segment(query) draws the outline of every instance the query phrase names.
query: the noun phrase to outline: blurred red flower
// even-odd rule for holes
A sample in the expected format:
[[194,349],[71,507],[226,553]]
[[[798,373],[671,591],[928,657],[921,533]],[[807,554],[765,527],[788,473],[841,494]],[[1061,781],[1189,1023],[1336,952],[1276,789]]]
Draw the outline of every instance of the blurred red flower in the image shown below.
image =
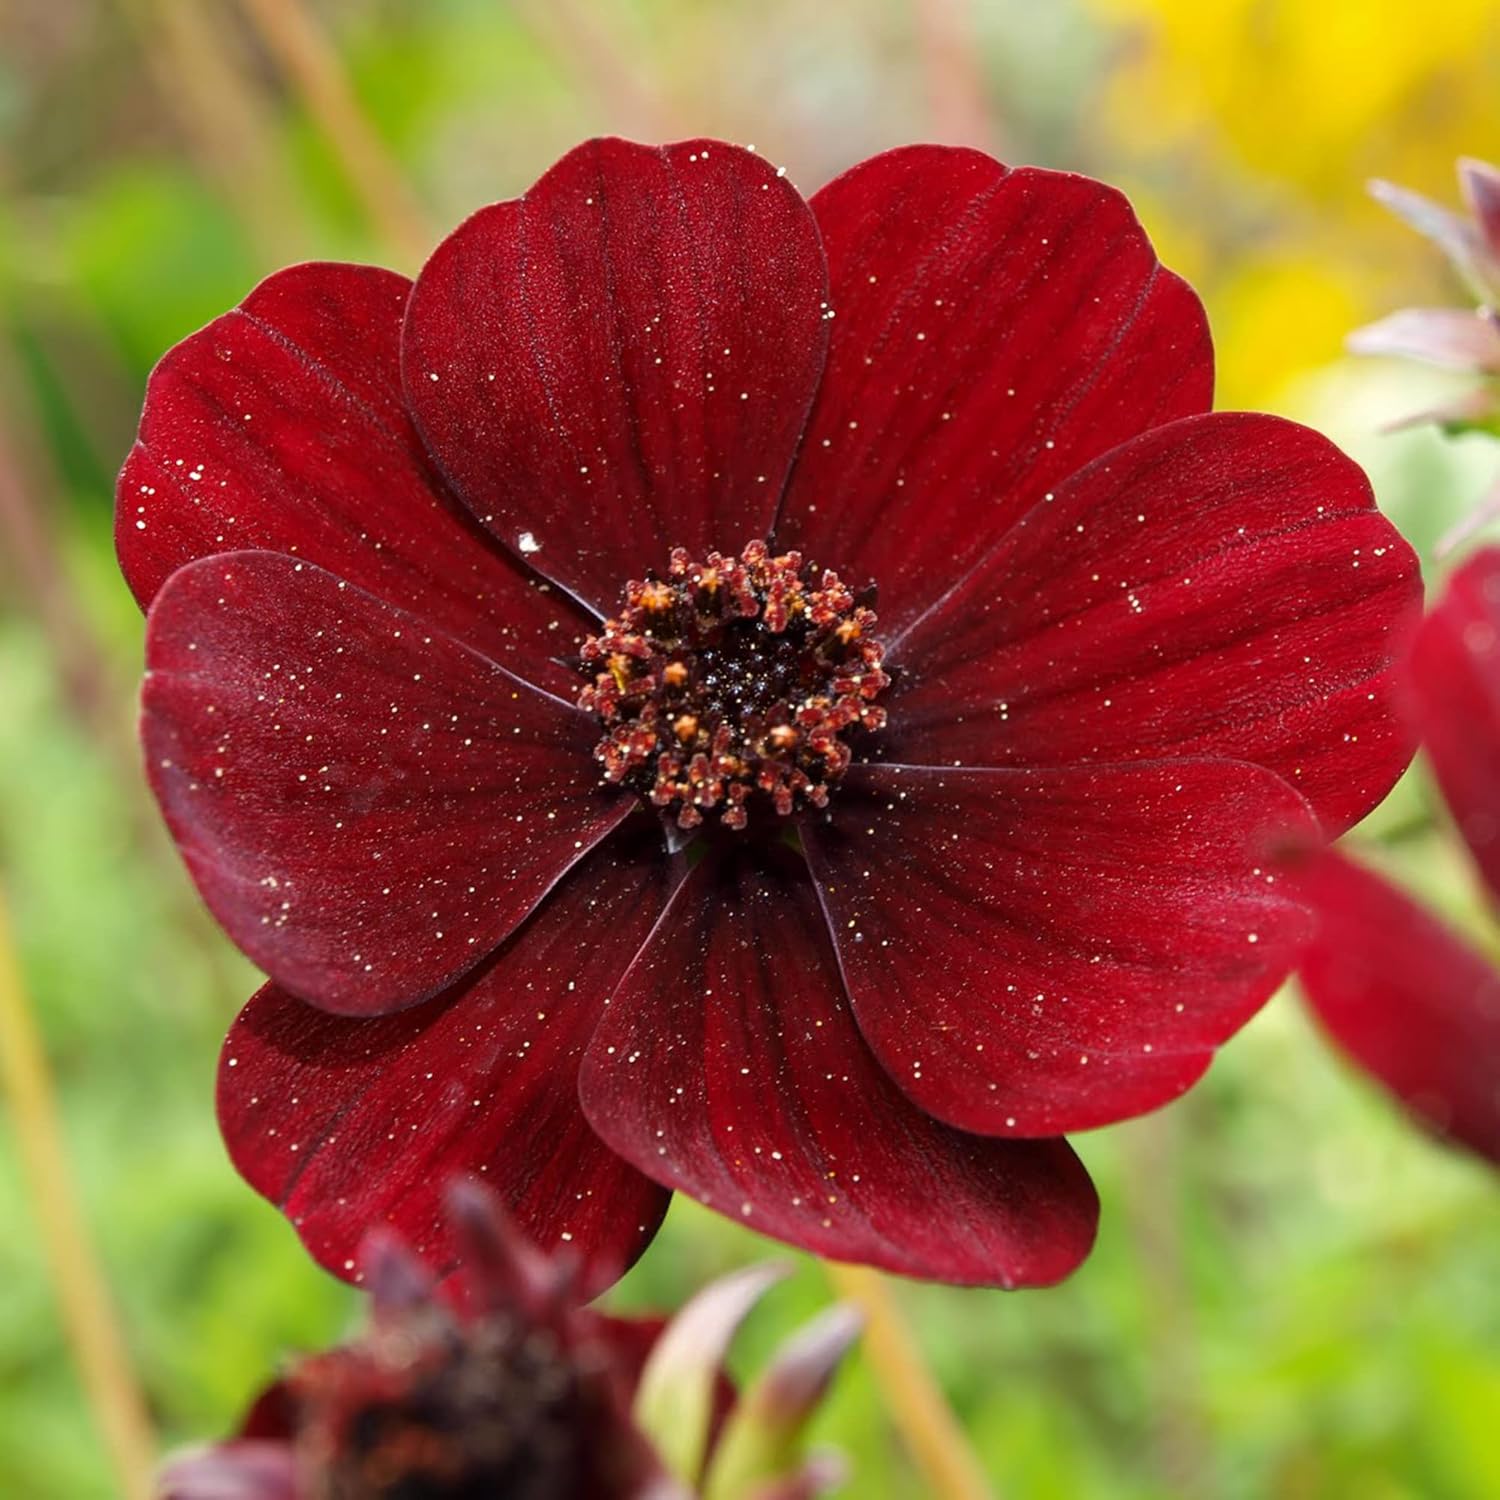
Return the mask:
[[149,614],[143,732],[153,788],[202,897],[270,980],[233,1025],[220,1070],[220,1119],[234,1161],[337,1273],[370,1223],[394,1223],[438,1266],[451,1259],[433,1185],[457,1169],[482,1174],[539,1242],[577,1246],[601,1281],[641,1251],[677,1188],[760,1231],[829,1256],[962,1283],[1046,1284],[1069,1273],[1092,1243],[1098,1202],[1063,1134],[1151,1110],[1185,1091],[1293,964],[1307,915],[1264,868],[1269,840],[1339,832],[1382,798],[1412,753],[1390,704],[1392,637],[1420,599],[1416,564],[1353,464],[1316,433],[1268,415],[1210,414],[1213,355],[1200,302],[1158,259],[1121,194],[1081,176],[1001,165],[973,150],[911,146],[859,164],[808,200],[754,153],[708,140],[655,148],[602,139],[570,153],[521,198],[480,210],[440,246],[417,279],[341,264],[287,269],[161,360],[119,488],[118,539],[124,573]]
[[[805,1430],[860,1325],[848,1308],[833,1307],[785,1342],[743,1400],[724,1371],[723,1358],[740,1323],[781,1270],[754,1266],[715,1281],[671,1319],[612,1317],[576,1307],[575,1256],[542,1256],[506,1219],[493,1194],[459,1181],[445,1190],[452,1229],[465,1254],[463,1274],[440,1285],[389,1231],[375,1231],[363,1246],[361,1278],[371,1296],[368,1324],[358,1336],[330,1350],[300,1358],[258,1396],[233,1438],[171,1458],[161,1474],[162,1500],[459,1500],[478,1495],[530,1500],[690,1500],[704,1482],[725,1496],[753,1493],[764,1500],[812,1500],[839,1471],[829,1455],[805,1456]],[[664,1425],[671,1463],[652,1441],[651,1424]]]
[[[1304,958],[1300,977],[1314,1012],[1340,1047],[1392,1091],[1431,1129],[1500,1165],[1500,970],[1389,882],[1337,853],[1327,852],[1313,862],[1302,878],[1320,918],[1320,934]],[[1500,548],[1477,553],[1455,574],[1418,633],[1406,667],[1414,720],[1446,801],[1493,903],[1500,898]]]

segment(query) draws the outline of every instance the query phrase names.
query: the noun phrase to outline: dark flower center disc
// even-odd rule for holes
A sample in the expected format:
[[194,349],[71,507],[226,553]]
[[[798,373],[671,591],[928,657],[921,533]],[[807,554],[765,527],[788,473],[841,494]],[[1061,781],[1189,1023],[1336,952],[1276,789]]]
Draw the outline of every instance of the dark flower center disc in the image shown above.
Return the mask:
[[465,1330],[405,1325],[378,1338],[306,1361],[292,1377],[300,1455],[317,1500],[485,1500],[510,1495],[519,1500],[559,1500],[589,1492],[586,1476],[604,1467],[599,1449],[610,1435],[593,1399],[550,1336],[500,1319]]
[[607,781],[633,788],[688,830],[715,816],[726,828],[743,829],[757,803],[784,817],[805,806],[821,807],[852,759],[851,736],[883,727],[887,713],[874,702],[891,680],[881,668],[883,647],[873,634],[877,616],[831,571],[819,569],[795,551],[773,557],[764,541],[752,541],[736,559],[711,551],[702,562],[675,548],[666,577],[628,583],[622,612],[582,645],[581,660],[588,679],[578,703],[599,716],[607,731],[594,751]]

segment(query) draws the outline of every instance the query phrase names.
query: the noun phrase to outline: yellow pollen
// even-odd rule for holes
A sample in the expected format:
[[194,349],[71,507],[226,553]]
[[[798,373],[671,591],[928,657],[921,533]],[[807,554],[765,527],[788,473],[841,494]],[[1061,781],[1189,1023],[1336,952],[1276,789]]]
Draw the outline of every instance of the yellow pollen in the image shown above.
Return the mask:
[[826,808],[830,793],[861,747],[857,736],[883,728],[887,712],[872,701],[888,686],[874,614],[831,570],[822,570],[795,551],[773,556],[764,540],[751,540],[738,557],[714,551],[697,562],[685,548],[672,548],[667,574],[628,583],[623,611],[581,644],[579,660],[586,679],[577,704],[598,714],[605,734],[593,750],[607,784],[627,787],[685,831],[711,820],[729,831],[743,830],[750,819]]

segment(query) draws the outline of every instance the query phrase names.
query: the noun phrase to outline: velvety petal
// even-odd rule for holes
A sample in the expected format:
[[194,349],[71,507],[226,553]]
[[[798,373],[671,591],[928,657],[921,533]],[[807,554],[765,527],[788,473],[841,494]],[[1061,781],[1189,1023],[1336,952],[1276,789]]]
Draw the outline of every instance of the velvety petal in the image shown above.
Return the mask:
[[1100,453],[1160,422],[1208,409],[1212,394],[1212,352],[1203,311],[1192,289],[1160,265],[1125,198],[1114,189],[1075,175],[1030,168],[1009,170],[976,150],[912,145],[863,162],[818,192],[812,202],[828,255],[834,320],[826,374],[777,528],[777,543],[801,548],[854,583],[877,582],[881,620],[898,630],[1060,480]]
[[1034,771],[864,767],[849,772],[825,822],[804,825],[804,839],[859,1025],[881,1062],[918,1106],[960,1128],[997,1135],[1042,1136],[1107,1124],[1157,1107],[1180,1094],[1204,1072],[1216,1048],[1253,1014],[1291,969],[1308,917],[1266,867],[1281,841],[1315,839],[1311,816],[1295,793],[1262,769],[1228,761],[1181,761]]
[[1422,584],[1411,548],[1378,512],[1363,472],[1321,435],[1277,417],[1231,413],[1190,418],[1143,435],[1063,483],[889,650],[899,675],[881,748],[892,760],[932,765],[1047,765],[1200,755],[1232,757],[1267,766],[1302,791],[1332,831],[1341,831],[1381,800],[1409,760],[1415,744],[1392,705],[1395,667],[1419,616]]
[[429,445],[457,489],[484,523],[539,571],[602,610],[614,610],[626,580],[666,566],[671,547],[735,549],[767,532],[822,368],[826,343],[826,269],[812,214],[780,172],[750,151],[708,140],[653,147],[603,138],[570,152],[524,196],[480,210],[441,244],[418,278],[406,327],[404,365],[409,401]]
[[142,733],[152,787],[197,887],[218,920],[251,959],[292,992],[336,1012],[376,1013],[427,998],[477,962],[519,923],[570,865],[629,813],[631,803],[600,790],[590,750],[598,731],[582,713],[522,682],[447,636],[324,571],[282,555],[253,551],[208,558],[179,570],[159,594],[149,616]]
[[917,1110],[878,1066],[853,1022],[818,905],[802,863],[789,850],[741,848],[704,858],[680,888],[647,947],[620,984],[586,1055],[580,1086],[587,1116],[606,1141],[643,1171],[764,1233],[830,1258],[865,1262],[908,1274],[964,1284],[1052,1284],[1080,1263],[1093,1239],[1098,1204],[1086,1175],[1065,1143],[987,1141],[946,1127]]
[[671,878],[654,828],[647,837],[626,830],[573,871],[490,962],[437,999],[395,1015],[370,1019],[330,1016],[268,985],[247,1004],[226,1040],[219,1073],[218,1116],[232,1159],[250,1184],[285,1211],[317,1261],[349,1280],[357,1273],[360,1239],[374,1226],[389,1225],[440,1274],[452,1268],[454,1229],[442,1192],[456,1174],[472,1174],[497,1192],[525,1235],[549,1253],[568,1248],[583,1258],[591,1292],[623,1272],[651,1239],[669,1195],[612,1153],[589,1128],[577,1101],[579,1059],[615,984],[664,907]]
[[428,460],[405,409],[400,380],[400,331],[411,283],[395,273],[364,266],[308,263],[270,276],[238,307],[180,343],[160,360],[149,381],[139,434],[118,483],[116,530],[121,569],[144,609],[176,567],[207,555],[249,548],[286,552],[318,565],[432,622],[532,679],[561,686],[569,679],[550,658],[570,653],[583,618],[567,598],[501,552],[450,495]]
[[1314,862],[1298,881],[1318,912],[1321,929],[1302,960],[1302,985],[1315,1014],[1342,1049],[1397,1096],[1430,1127],[1500,1164],[1500,973],[1446,927],[1381,878],[1338,855],[1330,853]]
[[1486,548],[1465,563],[1450,579],[1443,596],[1420,628],[1409,662],[1409,687],[1427,751],[1453,816],[1494,898],[1500,901],[1500,549]]

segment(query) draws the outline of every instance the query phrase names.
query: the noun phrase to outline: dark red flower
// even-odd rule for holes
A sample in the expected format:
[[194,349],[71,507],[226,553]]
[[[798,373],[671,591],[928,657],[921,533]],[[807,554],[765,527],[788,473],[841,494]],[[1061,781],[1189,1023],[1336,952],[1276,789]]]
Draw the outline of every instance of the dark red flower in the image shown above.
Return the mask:
[[641,1367],[661,1324],[634,1325],[576,1308],[570,1268],[541,1256],[501,1220],[489,1195],[462,1189],[450,1196],[454,1232],[466,1252],[462,1286],[439,1288],[394,1237],[375,1235],[360,1256],[372,1303],[369,1327],[359,1338],[323,1353],[303,1358],[257,1398],[235,1438],[171,1461],[162,1477],[162,1500],[435,1500],[504,1495],[541,1500],[676,1500],[687,1493],[672,1482],[628,1412]]
[[733,1500],[820,1494],[837,1472],[827,1457],[805,1455],[805,1432],[860,1324],[849,1308],[833,1307],[787,1340],[743,1397],[724,1372],[723,1358],[741,1322],[782,1270],[753,1266],[722,1278],[695,1295],[673,1319],[612,1317],[576,1307],[577,1258],[566,1252],[549,1260],[518,1234],[490,1192],[460,1181],[445,1191],[454,1236],[465,1254],[462,1272],[440,1285],[389,1231],[375,1231],[363,1246],[361,1279],[371,1295],[369,1326],[349,1343],[298,1360],[259,1395],[231,1440],[177,1455],[163,1469],[162,1500],[686,1500],[702,1491]]
[[1271,837],[1344,828],[1380,800],[1411,754],[1389,702],[1393,630],[1418,605],[1417,569],[1353,464],[1317,434],[1269,415],[1210,414],[1213,357],[1199,301],[1156,257],[1122,195],[1093,181],[936,146],[899,149],[857,166],[807,201],[754,153],[709,140],[652,148],[603,139],[571,152],[522,198],[480,210],[439,247],[414,285],[383,270],[321,264],[287,269],[160,362],[119,488],[119,546],[125,574],[150,613],[143,731],[152,783],[195,882],[230,936],[273,978],[234,1023],[221,1067],[220,1120],[239,1170],[288,1214],[319,1261],[344,1274],[368,1224],[395,1223],[439,1266],[450,1260],[433,1184],[458,1168],[483,1174],[541,1243],[573,1242],[603,1278],[646,1245],[675,1187],[773,1236],[826,1255],[964,1283],[1048,1284],[1077,1266],[1095,1232],[1096,1196],[1061,1134],[1150,1110],[1183,1092],[1290,968],[1305,918],[1263,865]]
[[[1320,932],[1303,961],[1300,977],[1313,1010],[1340,1047],[1404,1101],[1414,1115],[1433,1130],[1500,1164],[1500,970],[1384,878],[1331,851],[1314,860],[1301,878],[1320,918]],[[1500,548],[1479,552],[1458,571],[1418,632],[1406,667],[1411,707],[1438,782],[1494,906],[1500,899]]]

